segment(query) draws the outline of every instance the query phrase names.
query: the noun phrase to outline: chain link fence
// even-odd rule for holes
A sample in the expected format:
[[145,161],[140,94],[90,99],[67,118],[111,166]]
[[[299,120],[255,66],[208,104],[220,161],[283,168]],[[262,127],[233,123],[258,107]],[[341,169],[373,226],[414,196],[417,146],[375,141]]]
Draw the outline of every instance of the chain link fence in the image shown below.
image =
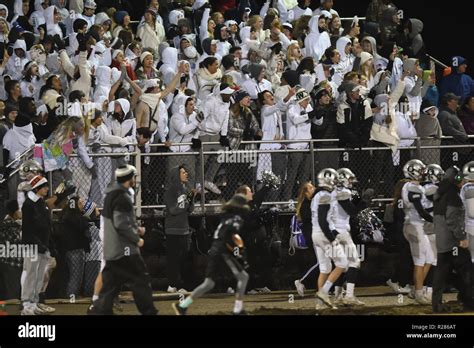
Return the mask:
[[[89,154],[97,169],[97,177],[92,177],[91,171],[87,169],[80,158],[75,154],[71,156],[68,167],[71,174],[70,178],[77,188],[80,197],[89,198],[102,208],[106,187],[114,178],[114,171],[122,163],[130,163],[137,167],[137,188],[135,203],[140,213],[142,208],[147,215],[162,215],[164,206],[163,196],[171,181],[180,179],[171,177],[170,172],[173,167],[184,165],[188,171],[190,186],[204,188],[198,196],[194,215],[218,213],[220,204],[232,197],[238,187],[247,184],[255,193],[261,186],[262,173],[266,170],[272,170],[282,181],[279,189],[270,193],[265,200],[265,205],[276,205],[283,209],[292,210],[301,184],[310,180],[315,183],[318,172],[324,168],[349,168],[359,177],[359,191],[369,188],[375,189],[375,198],[382,201],[392,197],[394,184],[403,177],[403,165],[406,161],[416,158],[421,160],[426,164],[436,163],[445,168],[455,165],[461,168],[466,163],[474,158],[474,144],[454,145],[449,137],[441,139],[414,139],[412,145],[393,151],[387,147],[376,146],[358,149],[350,149],[338,148],[336,139],[309,141],[306,149],[291,149],[291,141],[270,142],[283,145],[277,150],[243,150],[233,151],[223,148],[217,143],[204,143],[201,149],[191,149],[187,152],[173,152],[163,145],[151,144],[151,152],[143,152],[132,147],[126,148],[109,148],[103,147],[97,152]],[[254,149],[269,142],[242,142],[242,148],[251,145]],[[57,179],[50,175],[51,193],[54,189]]]

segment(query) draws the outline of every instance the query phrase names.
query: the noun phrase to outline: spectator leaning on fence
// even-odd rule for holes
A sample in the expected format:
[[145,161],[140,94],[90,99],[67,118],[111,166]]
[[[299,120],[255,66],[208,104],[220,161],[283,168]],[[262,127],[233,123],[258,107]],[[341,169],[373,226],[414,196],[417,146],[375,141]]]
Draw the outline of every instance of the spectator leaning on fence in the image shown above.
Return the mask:
[[[287,114],[287,132],[288,140],[311,140],[311,120],[316,116],[310,103],[310,94],[303,88],[299,87],[295,96],[295,102],[289,108]],[[294,186],[298,181],[301,184],[309,179],[310,173],[310,165],[309,154],[304,152],[289,153],[287,176],[286,183],[283,192],[283,199],[288,200],[295,197]],[[300,143],[296,142],[287,144],[287,149],[304,151],[309,148],[309,142],[304,142]]]

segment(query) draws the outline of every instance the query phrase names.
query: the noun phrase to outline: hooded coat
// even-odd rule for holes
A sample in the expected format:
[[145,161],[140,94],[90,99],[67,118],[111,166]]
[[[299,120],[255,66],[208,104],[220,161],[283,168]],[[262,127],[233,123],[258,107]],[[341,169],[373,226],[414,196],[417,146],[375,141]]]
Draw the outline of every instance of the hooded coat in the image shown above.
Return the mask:
[[[136,121],[133,115],[130,111],[130,102],[125,99],[118,99],[114,101],[117,102],[121,105],[122,110],[124,114],[124,118],[120,121],[115,118],[111,113],[104,122],[108,128],[111,134],[126,139],[128,144],[136,143]],[[112,103],[108,106],[113,108],[114,103]],[[122,149],[118,149],[120,153],[123,151],[123,147]],[[108,110],[113,113],[113,109]]]
[[49,6],[48,8],[44,10],[44,14],[47,31],[47,34],[52,36],[59,35],[62,40],[63,37],[63,33],[59,24],[55,23],[54,22],[54,14],[55,6]]
[[164,27],[159,22],[155,22],[155,28],[151,27],[149,24],[145,23],[140,24],[137,30],[137,38],[140,38],[143,48],[150,48],[156,51],[158,47],[162,42],[166,41],[166,36]]
[[[27,125],[21,126],[13,125],[12,129],[8,130],[3,139],[3,143],[4,155],[7,154],[9,155],[8,162],[14,161],[16,157],[35,144],[36,139],[33,132],[33,127],[30,121]],[[12,167],[13,168],[19,167],[20,162],[16,162]]]
[[310,29],[309,33],[305,39],[304,43],[305,47],[305,57],[312,57],[319,62],[326,51],[331,45],[329,34],[325,31],[321,33],[319,30],[319,16],[313,16],[310,21],[308,25]]
[[[460,73],[456,67],[453,67],[451,74],[443,78],[440,84],[440,95],[443,96],[448,93],[453,93],[458,96],[460,96],[463,100],[471,95],[474,95],[474,80],[468,75],[464,73]],[[459,67],[467,61],[462,57],[457,56],[453,58],[453,61],[456,60]]]
[[96,69],[95,74],[96,79],[95,82],[96,84],[93,96],[93,100],[96,101],[101,97],[105,97],[108,99],[112,84],[111,75],[112,77],[112,69],[107,66],[100,66]]
[[31,14],[30,19],[32,23],[35,33],[39,33],[38,26],[45,24],[45,20],[44,11],[42,4],[44,0],[35,0],[34,7],[35,7],[35,11]]
[[[190,115],[187,115],[185,109],[185,104],[189,97],[184,95],[180,95],[180,96],[176,98],[175,102],[177,105],[179,111],[173,114],[170,120],[170,124],[169,139],[172,143],[187,143],[191,142],[193,138],[197,138],[199,134],[198,128],[199,124],[198,120],[196,118],[196,112],[194,112]],[[190,150],[192,148],[188,145],[181,146],[173,146],[169,149],[174,152],[185,152]]]
[[190,234],[188,217],[193,209],[193,200],[187,198],[190,191],[189,187],[180,181],[180,167],[175,167],[170,170],[169,178],[170,176],[169,185],[164,195],[164,202],[166,206],[165,215],[165,233],[168,235],[178,235],[182,236]]
[[410,19],[411,26],[411,30],[408,36],[411,41],[411,48],[414,55],[415,56],[419,56],[424,46],[424,42],[421,33],[423,30],[423,22],[420,20],[415,18],[411,18],[413,19]]
[[[421,137],[420,144],[422,146],[440,146],[441,144],[442,130],[438,119],[439,109],[435,106],[429,106],[427,107],[423,106],[421,112],[420,117],[417,121],[415,127],[417,132],[417,136]],[[429,149],[422,149],[421,154],[420,160],[424,163],[433,163],[440,164],[440,148],[431,148]],[[434,117],[430,116],[425,112],[430,108],[434,108],[436,113]]]
[[130,191],[120,184],[115,183],[107,188],[102,214],[104,225],[104,260],[109,261],[118,260],[124,257],[124,250],[129,251],[128,255],[138,255],[140,252],[137,244],[140,239],[138,232],[138,224],[136,220],[135,212]]
[[[8,61],[6,68],[6,74],[10,75],[12,80],[21,80],[23,76],[23,72],[25,65],[29,62],[26,44],[25,40],[17,40],[13,47],[14,52]],[[20,49],[24,51],[25,55],[23,58],[18,57],[15,52],[16,49]]]
[[374,67],[376,71],[383,70],[387,68],[389,61],[378,53],[377,47],[377,43],[375,38],[371,36],[367,36],[362,39],[362,41],[366,41],[370,42],[372,48],[372,52],[368,52],[372,54],[374,62]]
[[257,80],[259,76],[264,68],[264,66],[260,64],[251,63],[245,67],[249,74],[248,73],[249,78],[242,84],[242,88],[250,95],[251,99],[255,100],[258,98],[258,94],[266,90],[273,92],[273,90],[271,82],[264,78],[259,82]]
[[336,47],[341,56],[340,61],[337,65],[333,65],[334,71],[333,79],[332,79],[338,88],[342,84],[345,74],[353,70],[354,63],[356,58],[350,52],[348,56],[345,52],[345,49],[348,44],[351,43],[350,39],[346,37],[342,37],[337,40]]

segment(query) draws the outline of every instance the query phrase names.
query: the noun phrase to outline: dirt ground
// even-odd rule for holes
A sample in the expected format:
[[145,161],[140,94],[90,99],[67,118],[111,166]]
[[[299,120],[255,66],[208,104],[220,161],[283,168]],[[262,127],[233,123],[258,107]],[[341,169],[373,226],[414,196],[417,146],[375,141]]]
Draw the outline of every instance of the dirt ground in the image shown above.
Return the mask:
[[[356,288],[356,294],[366,305],[362,307],[340,307],[336,309],[327,309],[316,311],[315,304],[314,290],[307,292],[304,298],[299,297],[296,292],[282,291],[276,291],[269,294],[245,295],[245,308],[249,315],[380,315],[425,315],[432,314],[431,306],[424,306],[416,304],[406,296],[399,296],[391,292],[388,287]],[[234,295],[226,294],[211,294],[195,301],[188,311],[189,315],[223,315],[230,314],[233,308]],[[90,298],[82,298],[72,304],[64,300],[48,300],[46,303],[56,308],[54,315],[85,315],[90,302]],[[179,296],[158,292],[154,293],[155,305],[159,310],[159,315],[174,315],[171,304],[179,300]],[[120,299],[123,312],[114,311],[118,315],[134,315],[139,314],[134,304],[130,293],[122,293]],[[444,294],[444,299],[452,308],[452,315],[474,315],[474,312],[462,312],[462,308],[456,301],[457,294]],[[9,302],[7,306],[7,314],[12,315],[18,315],[20,310],[20,304]]]

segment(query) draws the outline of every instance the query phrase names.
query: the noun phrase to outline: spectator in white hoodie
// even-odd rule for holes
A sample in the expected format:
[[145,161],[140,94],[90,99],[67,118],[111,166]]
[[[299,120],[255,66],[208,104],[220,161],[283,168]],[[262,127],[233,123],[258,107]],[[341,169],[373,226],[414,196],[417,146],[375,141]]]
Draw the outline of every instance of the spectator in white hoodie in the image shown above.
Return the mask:
[[153,50],[155,54],[153,55],[157,56],[157,50],[159,45],[166,40],[165,31],[163,25],[159,23],[156,19],[157,13],[151,9],[147,9],[144,16],[144,22],[140,24],[137,30],[137,38],[141,39],[142,48],[149,48]]
[[318,62],[320,61],[325,52],[331,45],[331,41],[329,35],[327,31],[327,27],[326,18],[323,16],[315,16],[311,18],[308,25],[310,32],[306,37],[304,42],[305,46],[305,56],[314,58]]
[[[309,147],[309,143],[303,140],[311,140],[311,118],[316,116],[310,103],[310,94],[303,88],[299,88],[296,93],[295,99],[295,103],[290,106],[287,113],[287,134],[288,140],[299,140],[304,141],[299,143],[291,143],[287,145],[287,149],[306,151]],[[308,181],[310,176],[310,154],[303,152],[297,152],[289,154],[288,163],[287,179],[283,191],[283,200],[286,201],[296,197],[296,193],[295,188]]]
[[37,35],[39,32],[38,27],[43,24],[45,24],[45,20],[44,11],[48,6],[49,4],[49,0],[35,0],[34,6],[35,10],[31,15],[30,18],[30,22],[31,22],[34,29],[34,31]]
[[[197,150],[201,147],[201,143],[199,139],[199,125],[205,117],[202,112],[197,112],[195,108],[195,101],[194,97],[189,97],[184,95],[180,95],[175,102],[178,104],[178,112],[171,117],[169,138],[170,142],[175,144],[184,143],[192,143],[192,145],[179,145],[171,146],[170,149],[173,152],[189,152],[193,150]],[[189,182],[191,187],[194,187],[196,178],[195,173],[196,156],[192,155],[187,156],[173,156],[169,157],[167,162],[168,174],[171,169],[184,163],[186,164],[187,169],[189,176]]]
[[43,12],[45,20],[46,26],[46,30],[47,34],[53,37],[57,35],[62,39],[63,39],[63,32],[61,28],[58,23],[61,21],[61,17],[59,12],[57,8],[54,6],[48,6]]
[[15,42],[13,49],[13,55],[9,59],[6,68],[6,73],[10,76],[12,80],[21,80],[23,76],[23,71],[25,66],[29,60],[27,56],[27,49],[25,40],[20,39]]
[[[202,106],[202,110],[204,115],[204,119],[199,126],[199,138],[202,142],[219,142],[220,145],[203,145],[203,151],[218,151],[230,146],[229,141],[227,137],[228,131],[230,109],[230,100],[231,96],[235,91],[223,82],[220,85],[215,88],[213,93],[205,99]],[[204,187],[214,193],[219,195],[221,192],[213,182],[218,171],[219,171],[220,165],[217,160],[217,156],[205,156],[204,161],[208,163],[205,174],[204,181]],[[202,179],[198,170],[197,177],[197,188],[202,189],[201,185]],[[199,168],[199,159],[197,165]]]

